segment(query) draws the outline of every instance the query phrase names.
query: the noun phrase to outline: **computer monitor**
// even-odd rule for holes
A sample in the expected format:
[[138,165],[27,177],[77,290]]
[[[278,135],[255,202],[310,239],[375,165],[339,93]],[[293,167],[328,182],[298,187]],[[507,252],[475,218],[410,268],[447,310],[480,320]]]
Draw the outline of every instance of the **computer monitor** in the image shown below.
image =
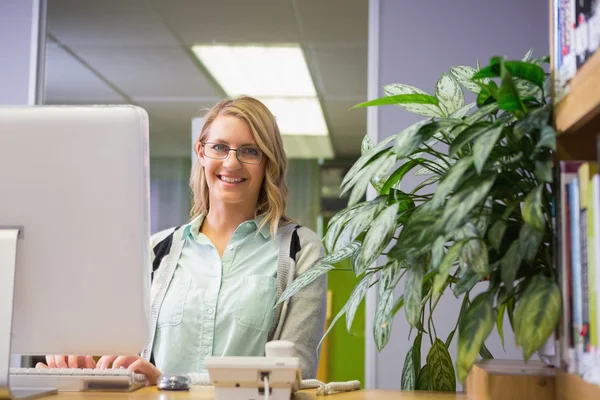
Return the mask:
[[[16,243],[16,267],[12,284],[10,270],[15,264],[9,253],[14,246],[5,234],[0,242],[0,294],[0,325],[0,356],[7,340],[11,337],[10,353],[23,355],[66,354],[86,355],[121,354],[138,354],[148,342],[150,296],[149,137],[148,116],[143,109],[133,106],[32,106],[28,107],[0,107],[0,230],[18,227],[19,233]],[[9,297],[6,291],[14,289],[12,313],[12,336],[6,330]],[[0,371],[4,368],[5,359],[0,358]]]

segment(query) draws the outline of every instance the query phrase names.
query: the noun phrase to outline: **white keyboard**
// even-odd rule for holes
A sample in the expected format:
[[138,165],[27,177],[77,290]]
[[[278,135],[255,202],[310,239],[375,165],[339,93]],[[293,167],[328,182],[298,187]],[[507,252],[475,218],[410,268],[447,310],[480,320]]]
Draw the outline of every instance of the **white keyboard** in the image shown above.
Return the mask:
[[55,388],[59,391],[131,391],[145,386],[145,375],[141,374],[136,374],[126,369],[91,369],[69,368],[10,368],[10,386],[13,388],[25,388],[44,387]]

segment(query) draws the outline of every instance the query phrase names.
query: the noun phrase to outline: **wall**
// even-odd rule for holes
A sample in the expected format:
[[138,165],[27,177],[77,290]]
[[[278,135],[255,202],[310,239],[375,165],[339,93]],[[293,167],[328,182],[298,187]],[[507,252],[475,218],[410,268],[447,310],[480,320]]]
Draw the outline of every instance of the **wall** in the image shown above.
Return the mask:
[[161,230],[187,223],[189,219],[191,192],[188,185],[191,168],[191,161],[187,158],[160,158],[154,157],[150,159],[151,223],[151,232],[153,234]]
[[[422,1],[370,0],[370,27],[369,51],[370,55],[369,84],[373,96],[382,96],[381,86],[392,83],[407,83],[431,93],[440,74],[455,65],[475,65],[478,59],[485,65],[492,55],[505,55],[510,58],[521,58],[529,48],[534,47],[534,58],[549,54],[548,25],[549,13],[547,0],[486,0]],[[366,386],[387,389],[399,389],[403,361],[410,344],[408,337],[409,330],[403,312],[399,312],[394,320],[391,337],[387,346],[381,353],[377,353],[370,335],[366,339]],[[369,134],[376,142],[395,133],[421,118],[394,107],[375,108],[369,115]],[[434,314],[438,336],[444,340],[455,324],[461,302],[450,294],[443,297]],[[490,350],[496,358],[520,358],[520,354],[514,346],[514,336],[509,332],[510,324],[505,320],[506,353],[502,348],[498,335],[494,332],[487,343]],[[370,333],[375,307],[374,298],[371,292],[368,297],[366,331]],[[422,357],[426,356],[430,345],[424,339]],[[416,178],[404,188],[409,190],[420,181]],[[456,353],[456,336],[450,352],[454,358]],[[397,297],[403,292],[401,282],[397,291]],[[484,290],[486,286],[482,285],[477,289]]]

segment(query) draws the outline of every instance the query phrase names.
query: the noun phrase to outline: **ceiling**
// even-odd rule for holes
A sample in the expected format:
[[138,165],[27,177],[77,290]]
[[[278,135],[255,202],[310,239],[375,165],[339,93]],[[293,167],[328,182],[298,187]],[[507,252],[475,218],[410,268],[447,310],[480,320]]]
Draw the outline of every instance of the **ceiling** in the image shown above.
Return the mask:
[[321,102],[330,134],[330,141],[307,136],[283,136],[289,158],[309,158],[331,146],[336,157],[357,157],[360,152],[360,143],[366,132],[366,113],[364,109],[348,110],[352,106],[367,99],[367,56],[368,0],[77,0],[48,0],[45,103],[50,104],[112,104],[131,103],[142,107],[150,114],[151,154],[156,157],[188,157],[191,151],[191,119],[202,115],[203,108],[210,107],[226,95],[192,54],[190,47],[195,44],[210,43],[299,43],[303,50]]

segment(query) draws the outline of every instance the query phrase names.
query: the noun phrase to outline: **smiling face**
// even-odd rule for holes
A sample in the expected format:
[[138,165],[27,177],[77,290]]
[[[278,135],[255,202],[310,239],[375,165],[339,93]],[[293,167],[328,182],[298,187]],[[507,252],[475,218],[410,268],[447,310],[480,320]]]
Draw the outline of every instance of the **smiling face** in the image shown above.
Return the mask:
[[226,147],[237,149],[243,146],[251,146],[255,149],[245,147],[244,153],[246,157],[254,156],[254,150],[259,148],[248,125],[241,119],[231,115],[220,115],[214,120],[209,129],[207,137],[203,140],[204,146],[198,142],[195,149],[203,168],[209,192],[209,200],[211,205],[219,204],[228,205],[235,204],[239,206],[251,208],[255,210],[265,174],[266,156],[263,155],[260,164],[241,163],[236,156],[238,153],[230,150],[225,159],[210,158],[220,154],[225,155]]

